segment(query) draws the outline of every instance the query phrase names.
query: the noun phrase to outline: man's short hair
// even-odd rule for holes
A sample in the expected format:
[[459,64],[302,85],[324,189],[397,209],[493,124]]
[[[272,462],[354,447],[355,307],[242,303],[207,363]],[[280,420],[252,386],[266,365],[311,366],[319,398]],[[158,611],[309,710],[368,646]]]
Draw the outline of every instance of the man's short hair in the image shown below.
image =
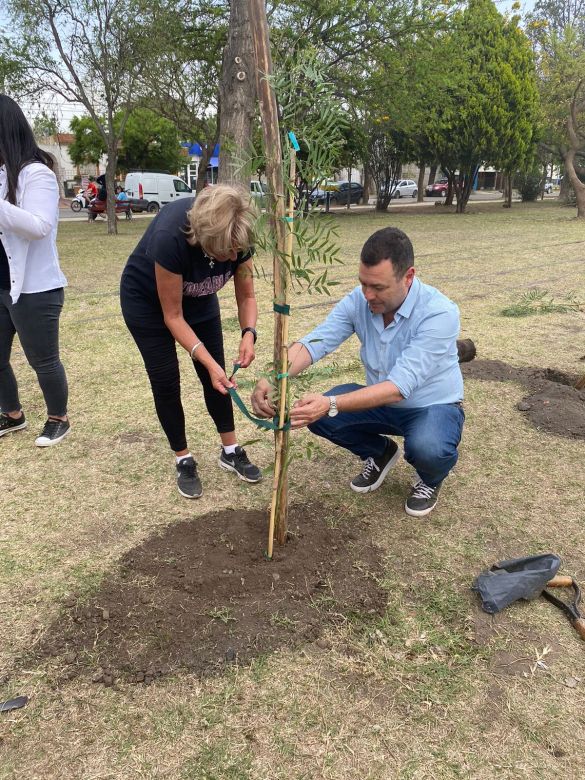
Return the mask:
[[414,252],[412,244],[409,238],[402,230],[392,227],[387,227],[377,231],[368,238],[361,251],[361,262],[367,266],[376,266],[383,260],[391,260],[396,278],[402,278],[409,268],[414,265]]

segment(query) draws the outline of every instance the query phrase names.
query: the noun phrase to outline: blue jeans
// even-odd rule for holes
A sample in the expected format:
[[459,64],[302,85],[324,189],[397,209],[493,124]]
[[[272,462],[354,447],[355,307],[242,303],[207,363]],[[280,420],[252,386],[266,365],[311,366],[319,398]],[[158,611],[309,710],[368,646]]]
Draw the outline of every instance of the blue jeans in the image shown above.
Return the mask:
[[[364,460],[368,457],[377,457],[383,454],[387,444],[380,434],[404,436],[404,456],[407,462],[414,467],[423,481],[432,488],[439,485],[455,465],[458,458],[457,448],[460,441],[465,417],[463,409],[459,404],[439,404],[420,408],[404,408],[393,406],[385,406],[359,412],[347,413],[340,412],[336,417],[325,416],[308,427],[311,432],[349,450]],[[363,385],[353,384],[337,385],[324,395],[340,395],[361,389]]]

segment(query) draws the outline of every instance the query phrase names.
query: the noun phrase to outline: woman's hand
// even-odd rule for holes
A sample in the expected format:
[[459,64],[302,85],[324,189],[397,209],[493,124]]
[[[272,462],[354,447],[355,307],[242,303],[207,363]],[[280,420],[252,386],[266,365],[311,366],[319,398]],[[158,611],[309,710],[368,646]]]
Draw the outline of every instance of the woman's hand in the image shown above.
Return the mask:
[[211,364],[206,366],[213,388],[226,396],[229,388],[235,388],[237,387],[236,383],[228,378],[225,372],[217,362],[213,361]]
[[247,331],[241,339],[239,350],[239,355],[237,361],[241,368],[247,368],[255,358],[254,338],[253,333]]
[[258,417],[265,418],[272,418],[276,413],[276,409],[272,402],[272,396],[273,388],[266,379],[262,378],[257,383],[251,397],[251,404],[254,412]]

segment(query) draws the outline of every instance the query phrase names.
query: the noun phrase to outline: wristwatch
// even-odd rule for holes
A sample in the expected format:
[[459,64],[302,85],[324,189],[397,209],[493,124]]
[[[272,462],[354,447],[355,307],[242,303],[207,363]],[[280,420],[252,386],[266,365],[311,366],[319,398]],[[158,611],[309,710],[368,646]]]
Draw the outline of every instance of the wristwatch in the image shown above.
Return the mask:
[[253,334],[253,338],[254,344],[256,343],[257,339],[257,334],[256,330],[252,327],[249,326],[242,329],[241,334],[242,338],[245,334],[245,333],[250,332]]
[[329,406],[328,416],[333,417],[337,415],[338,414],[337,401],[335,396],[329,396],[329,400],[330,408]]

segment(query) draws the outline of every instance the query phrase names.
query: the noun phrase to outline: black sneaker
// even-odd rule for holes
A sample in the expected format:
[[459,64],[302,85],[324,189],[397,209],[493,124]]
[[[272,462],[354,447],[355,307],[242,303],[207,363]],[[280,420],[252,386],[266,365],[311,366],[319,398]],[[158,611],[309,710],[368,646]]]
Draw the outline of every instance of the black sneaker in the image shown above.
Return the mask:
[[199,498],[203,492],[203,488],[197,472],[197,464],[193,458],[189,455],[188,457],[184,458],[177,463],[177,488],[180,494],[186,498]]
[[405,510],[407,514],[416,517],[423,517],[430,513],[434,508],[437,502],[440,485],[433,488],[429,486],[420,479],[413,487],[410,494],[405,503]]
[[381,486],[388,472],[396,463],[400,456],[400,448],[393,440],[389,439],[385,452],[380,457],[369,457],[363,461],[363,471],[350,482],[350,486],[353,491],[360,493],[370,492],[375,490]]
[[202,494],[202,485],[197,472],[197,465],[193,457],[189,456],[184,458],[176,465],[177,475],[177,485],[179,493],[186,498],[193,499],[200,497]]
[[222,448],[218,462],[221,468],[236,473],[240,479],[250,483],[256,483],[262,480],[262,474],[259,468],[250,462],[244,449],[238,446],[233,454],[226,454],[225,450]]
[[40,435],[35,441],[35,444],[40,447],[45,447],[52,446],[58,443],[68,435],[70,431],[70,424],[68,420],[63,421],[56,419],[48,418]]
[[15,419],[1,413],[0,416],[0,437],[10,432],[21,430],[27,427],[27,423],[23,412],[19,418]]

